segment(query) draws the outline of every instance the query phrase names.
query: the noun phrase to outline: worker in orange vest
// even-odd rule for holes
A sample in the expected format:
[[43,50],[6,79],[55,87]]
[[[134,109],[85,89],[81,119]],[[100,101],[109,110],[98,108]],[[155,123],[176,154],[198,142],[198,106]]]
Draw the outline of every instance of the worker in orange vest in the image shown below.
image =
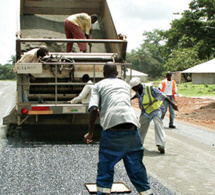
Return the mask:
[[[166,77],[166,79],[162,80],[157,88],[161,91],[173,102],[177,102],[176,101],[175,95],[177,90],[177,86],[175,80],[172,79],[172,74],[171,72],[167,72]],[[163,113],[161,118],[164,119],[166,113],[169,106],[170,117],[169,128],[176,128],[176,126],[174,124],[175,112],[172,106],[168,101],[164,100],[163,105],[164,105],[165,111]]]

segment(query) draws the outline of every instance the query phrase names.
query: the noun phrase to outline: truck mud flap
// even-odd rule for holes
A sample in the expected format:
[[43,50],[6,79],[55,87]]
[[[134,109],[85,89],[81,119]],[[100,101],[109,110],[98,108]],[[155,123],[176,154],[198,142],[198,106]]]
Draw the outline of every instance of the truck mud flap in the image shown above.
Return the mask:
[[15,107],[11,110],[10,114],[4,117],[3,118],[3,125],[6,125],[17,124],[17,112]]

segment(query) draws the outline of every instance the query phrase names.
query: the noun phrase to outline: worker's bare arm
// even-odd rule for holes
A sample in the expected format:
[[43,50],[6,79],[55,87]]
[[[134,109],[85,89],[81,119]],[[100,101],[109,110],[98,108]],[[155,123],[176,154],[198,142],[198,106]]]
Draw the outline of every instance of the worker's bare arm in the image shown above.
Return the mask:
[[165,99],[165,100],[169,102],[173,108],[173,109],[178,111],[178,108],[176,104],[171,101],[167,96]]
[[89,129],[87,134],[85,134],[84,139],[85,143],[88,144],[91,142],[92,142],[93,132],[94,127],[97,115],[98,115],[98,108],[95,106],[94,106],[90,108],[90,112],[89,123]]

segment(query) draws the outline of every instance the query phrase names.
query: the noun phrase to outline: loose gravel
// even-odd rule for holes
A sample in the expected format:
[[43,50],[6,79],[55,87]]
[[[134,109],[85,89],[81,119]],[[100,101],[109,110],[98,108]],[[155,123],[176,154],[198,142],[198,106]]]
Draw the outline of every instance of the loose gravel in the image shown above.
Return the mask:
[[[76,144],[63,140],[57,140],[53,141],[49,140],[40,140],[32,138],[10,137],[7,139],[1,139],[2,148],[0,158],[0,194],[3,195],[85,195],[89,194],[84,185],[86,183],[95,183],[96,179],[97,164],[98,158],[98,142],[90,145],[80,144]],[[115,166],[115,175],[114,182],[123,182],[132,190],[131,194],[134,195],[138,194],[136,190],[131,183],[127,175],[122,160]],[[156,179],[149,175],[149,180],[154,194],[165,195],[176,194],[165,187]]]

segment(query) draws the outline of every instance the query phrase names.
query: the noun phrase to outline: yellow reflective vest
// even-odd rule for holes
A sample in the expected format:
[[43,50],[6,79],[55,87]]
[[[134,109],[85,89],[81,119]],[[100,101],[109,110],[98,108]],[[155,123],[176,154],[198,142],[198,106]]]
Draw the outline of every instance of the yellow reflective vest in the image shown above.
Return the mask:
[[143,100],[143,106],[146,113],[149,114],[154,111],[160,108],[163,103],[163,101],[160,101],[153,97],[151,91],[151,86],[145,86],[145,94]]

